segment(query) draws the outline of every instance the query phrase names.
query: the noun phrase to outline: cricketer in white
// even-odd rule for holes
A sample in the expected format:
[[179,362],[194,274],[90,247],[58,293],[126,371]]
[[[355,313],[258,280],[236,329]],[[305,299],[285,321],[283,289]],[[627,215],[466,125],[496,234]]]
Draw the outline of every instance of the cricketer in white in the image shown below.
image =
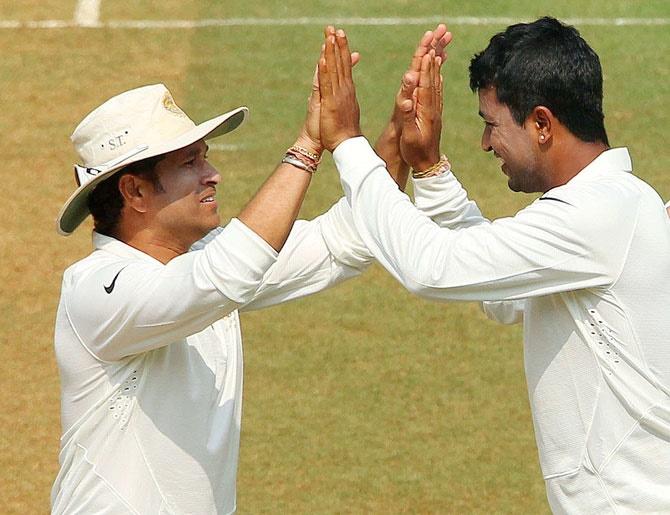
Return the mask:
[[[164,264],[119,240],[93,233],[94,252],[65,271],[56,325],[56,352],[61,374],[63,432],[60,473],[53,487],[53,513],[107,513],[229,513],[235,510],[235,490],[242,402],[242,344],[238,312],[265,307],[319,291],[360,273],[371,260],[365,248],[359,245],[344,198],[318,219],[297,222],[279,256],[269,245],[236,219],[194,245],[195,249]],[[108,295],[103,286],[114,282],[114,290]]]
[[[551,190],[551,196],[560,201],[538,199],[515,216],[489,222],[483,218],[474,227],[451,231],[424,216],[385,177],[384,165],[361,137],[341,143],[333,153],[361,236],[378,261],[409,290],[423,297],[439,300],[504,300],[527,299],[523,313],[525,369],[542,470],[553,510],[567,513],[662,512],[670,508],[670,352],[667,337],[670,332],[670,320],[664,308],[670,301],[670,232],[661,199],[653,189],[633,175],[626,149],[608,150],[566,185]],[[414,181],[416,198],[421,195],[422,181]],[[452,174],[441,179],[458,187]],[[444,196],[445,208],[453,207]]]
[[[604,130],[592,140],[577,136],[542,102],[531,105],[521,121],[514,121],[509,106],[499,100],[505,86],[477,85],[485,125],[482,148],[504,158],[503,167],[512,189],[545,193],[515,216],[490,222],[483,218],[451,172],[442,168],[440,176],[414,181],[416,207],[389,179],[383,163],[360,134],[358,109],[343,41],[328,39],[319,70],[322,102],[321,141],[332,151],[359,235],[378,261],[409,290],[433,300],[500,301],[484,307],[488,314],[507,322],[523,320],[525,369],[537,444],[549,502],[554,513],[670,513],[670,316],[670,225],[662,200],[648,184],[634,176],[627,148],[609,148]],[[522,103],[541,89],[532,76],[547,76],[556,85],[554,74],[584,73],[593,79],[593,104],[599,104],[600,69],[597,57],[575,30],[547,17],[532,23],[512,26],[492,39],[489,49],[474,58],[470,73],[483,62],[503,64],[489,76],[501,81],[515,72],[510,67],[530,64],[530,75],[520,83]],[[419,171],[439,160],[439,121],[415,115],[409,101],[400,146],[403,157]],[[416,103],[442,101],[428,91],[440,82],[432,56],[424,57]],[[403,146],[405,136],[434,139],[437,148],[430,157]],[[579,67],[545,66],[555,56],[573,58],[580,52]],[[576,110],[578,120],[587,120],[587,101]],[[575,52],[557,48],[567,43]],[[575,87],[576,96],[590,93]],[[593,118],[603,120],[597,108]],[[530,91],[522,90],[530,80]]]
[[[111,217],[97,202],[112,204],[107,195],[121,195],[121,216],[108,235],[93,232],[94,252],[65,270],[55,329],[55,350],[61,378],[61,436],[60,470],[52,489],[51,501],[53,514],[110,513],[228,514],[236,510],[236,486],[242,402],[242,344],[238,312],[262,308],[315,293],[360,273],[373,259],[358,237],[346,199],[340,199],[326,213],[311,221],[294,221],[320,154],[318,88],[316,82],[309,100],[307,119],[297,142],[249,204],[224,228],[219,228],[215,192],[220,176],[207,160],[205,140],[232,130],[242,122],[247,109],[239,108],[196,126],[178,107],[163,85],[144,86],[110,99],[83,119],[72,138],[84,166],[75,166],[79,186],[62,209],[58,222],[59,233],[70,234],[91,211],[97,226]],[[415,82],[404,81],[397,95],[393,116],[376,146],[403,187],[409,170],[399,154],[398,103],[412,96]],[[451,36],[444,25],[426,33],[418,46],[408,74],[417,74],[422,57],[431,49],[441,56]],[[146,163],[159,156],[152,166],[159,179],[146,175]],[[145,168],[130,171],[132,165]]]

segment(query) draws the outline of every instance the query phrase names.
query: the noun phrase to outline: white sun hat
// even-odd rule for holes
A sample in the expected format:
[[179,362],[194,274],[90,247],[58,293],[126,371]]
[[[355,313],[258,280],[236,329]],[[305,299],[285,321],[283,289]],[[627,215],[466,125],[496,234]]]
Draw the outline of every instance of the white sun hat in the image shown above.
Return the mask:
[[168,89],[162,84],[154,84],[127,91],[108,100],[85,117],[72,134],[71,139],[82,164],[75,165],[75,177],[78,187],[62,207],[57,219],[57,231],[63,235],[70,235],[89,214],[88,197],[95,186],[129,164],[183,148],[201,139],[210,139],[232,131],[243,122],[248,112],[247,107],[240,107],[197,125],[176,105]]

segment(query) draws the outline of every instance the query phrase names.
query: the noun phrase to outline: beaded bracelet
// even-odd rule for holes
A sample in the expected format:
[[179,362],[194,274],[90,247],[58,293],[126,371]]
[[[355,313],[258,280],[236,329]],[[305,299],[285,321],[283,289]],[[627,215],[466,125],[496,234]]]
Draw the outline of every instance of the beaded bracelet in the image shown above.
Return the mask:
[[320,161],[320,154],[314,153],[301,146],[294,145],[288,149],[288,152],[296,152],[309,158],[314,161],[318,164]]
[[312,165],[311,166],[304,163],[299,159],[292,154],[286,153],[282,159],[281,163],[285,163],[306,171],[312,174],[316,171],[316,166]]
[[446,155],[442,155],[439,161],[431,166],[425,170],[421,171],[412,170],[412,177],[415,179],[419,179],[436,176],[440,175],[450,170],[450,164]]
[[315,173],[320,162],[320,156],[300,146],[294,145],[288,149],[281,162],[286,163],[311,173]]

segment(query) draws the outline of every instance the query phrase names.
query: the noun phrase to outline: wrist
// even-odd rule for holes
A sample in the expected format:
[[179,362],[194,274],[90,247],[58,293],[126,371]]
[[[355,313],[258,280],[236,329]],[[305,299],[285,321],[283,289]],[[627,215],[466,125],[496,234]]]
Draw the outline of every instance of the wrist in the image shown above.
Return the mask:
[[[316,172],[321,160],[321,155],[314,152],[307,148],[296,143],[287,150],[281,162],[285,164],[288,164],[308,172],[312,174]],[[296,141],[301,141],[300,139]]]
[[425,156],[422,156],[418,158],[413,160],[410,164],[413,170],[419,171],[423,171],[429,168],[439,162],[442,156],[438,153]]
[[293,146],[303,148],[308,152],[314,154],[320,158],[323,152],[324,148],[320,142],[316,141],[312,138],[305,134],[301,134],[296,140]]
[[442,155],[439,159],[432,164],[425,168],[413,168],[412,175],[414,179],[419,179],[441,175],[446,172],[450,171],[450,164],[446,155]]
[[341,136],[333,141],[327,148],[333,153],[337,147],[342,143],[350,139],[362,136],[362,133],[359,131],[353,131],[350,133],[341,135]]

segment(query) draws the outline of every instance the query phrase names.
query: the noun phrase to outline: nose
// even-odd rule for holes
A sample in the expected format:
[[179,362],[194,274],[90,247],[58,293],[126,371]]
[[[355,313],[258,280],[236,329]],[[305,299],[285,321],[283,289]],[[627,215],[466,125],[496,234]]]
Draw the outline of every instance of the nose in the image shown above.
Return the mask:
[[206,161],[204,169],[203,180],[206,184],[214,186],[220,183],[221,177],[217,169],[212,165]]
[[488,152],[492,151],[492,148],[490,140],[490,127],[486,126],[484,129],[481,140],[481,147],[483,151]]

